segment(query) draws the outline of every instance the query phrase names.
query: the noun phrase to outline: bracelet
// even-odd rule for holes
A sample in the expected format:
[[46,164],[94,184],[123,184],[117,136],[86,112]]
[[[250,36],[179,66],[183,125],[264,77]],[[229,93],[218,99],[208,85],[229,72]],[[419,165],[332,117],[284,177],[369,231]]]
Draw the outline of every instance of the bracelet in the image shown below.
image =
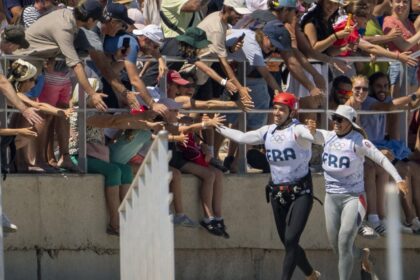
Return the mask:
[[224,87],[225,87],[227,83],[227,79],[223,79],[220,81],[220,85]]
[[339,39],[336,33],[334,32],[333,34],[336,40],[340,40]]

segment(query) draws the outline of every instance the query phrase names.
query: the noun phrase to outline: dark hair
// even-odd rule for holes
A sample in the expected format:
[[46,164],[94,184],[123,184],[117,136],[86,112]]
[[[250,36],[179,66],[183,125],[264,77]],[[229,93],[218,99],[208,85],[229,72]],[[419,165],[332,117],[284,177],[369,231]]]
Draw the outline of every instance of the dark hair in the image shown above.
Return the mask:
[[379,71],[374,73],[370,76],[369,77],[369,96],[371,96],[375,97],[375,95],[373,91],[373,85],[376,81],[377,80],[381,78],[386,78],[389,84],[390,82],[389,76],[385,74],[382,72]]
[[332,84],[332,88],[334,88],[339,87],[337,86],[341,83],[349,84],[353,84],[352,83],[349,77],[343,75],[339,75],[341,76],[338,76],[334,79]]
[[330,94],[330,100],[333,100],[336,104],[340,104],[340,101],[336,95],[335,92],[340,84],[342,84],[342,83],[351,85],[352,83],[349,77],[342,75],[338,76],[333,80],[333,81]]
[[80,5],[73,8],[73,12],[75,19],[83,22],[87,22],[90,17],[84,8],[83,5]]
[[351,13],[356,16],[358,17],[367,18],[369,17],[369,10],[368,5],[365,1],[361,0],[356,0],[358,1],[350,2],[345,8],[345,9],[347,13]]

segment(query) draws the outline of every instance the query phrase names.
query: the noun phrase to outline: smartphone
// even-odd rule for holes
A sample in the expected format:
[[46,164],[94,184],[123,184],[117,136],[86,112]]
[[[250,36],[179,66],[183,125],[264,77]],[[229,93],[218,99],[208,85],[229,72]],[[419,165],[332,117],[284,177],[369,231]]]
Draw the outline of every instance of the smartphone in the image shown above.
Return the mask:
[[122,54],[126,54],[126,53],[130,46],[130,38],[127,37],[123,39],[122,47],[121,52]]
[[148,108],[146,106],[142,105],[141,106],[139,109],[131,109],[130,112],[131,115],[137,115],[144,112],[148,110]]

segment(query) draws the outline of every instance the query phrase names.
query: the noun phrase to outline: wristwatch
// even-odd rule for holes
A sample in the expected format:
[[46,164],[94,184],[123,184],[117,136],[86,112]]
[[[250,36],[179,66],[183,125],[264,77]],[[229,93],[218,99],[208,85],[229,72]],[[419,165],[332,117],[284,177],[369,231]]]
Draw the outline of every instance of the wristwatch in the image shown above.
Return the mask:
[[417,95],[414,93],[410,95],[412,101],[416,101],[417,99]]

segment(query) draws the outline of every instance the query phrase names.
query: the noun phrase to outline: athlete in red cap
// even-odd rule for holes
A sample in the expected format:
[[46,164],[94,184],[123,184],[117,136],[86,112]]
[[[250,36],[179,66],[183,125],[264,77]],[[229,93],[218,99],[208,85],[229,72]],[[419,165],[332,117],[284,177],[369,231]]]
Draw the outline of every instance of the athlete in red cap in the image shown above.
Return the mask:
[[300,237],[304,229],[313,204],[312,185],[312,180],[309,168],[309,162],[311,158],[311,145],[314,140],[309,130],[294,118],[297,111],[297,99],[292,93],[279,93],[274,97],[273,104],[274,124],[264,126],[257,130],[244,133],[240,131],[221,126],[216,130],[223,135],[238,143],[253,145],[265,144],[266,157],[270,166],[271,179],[266,188],[266,194],[267,202],[271,202],[278,233],[286,251],[281,279],[291,279],[296,266],[300,268],[308,279],[318,279],[321,274],[312,268],[303,250],[299,245]]

